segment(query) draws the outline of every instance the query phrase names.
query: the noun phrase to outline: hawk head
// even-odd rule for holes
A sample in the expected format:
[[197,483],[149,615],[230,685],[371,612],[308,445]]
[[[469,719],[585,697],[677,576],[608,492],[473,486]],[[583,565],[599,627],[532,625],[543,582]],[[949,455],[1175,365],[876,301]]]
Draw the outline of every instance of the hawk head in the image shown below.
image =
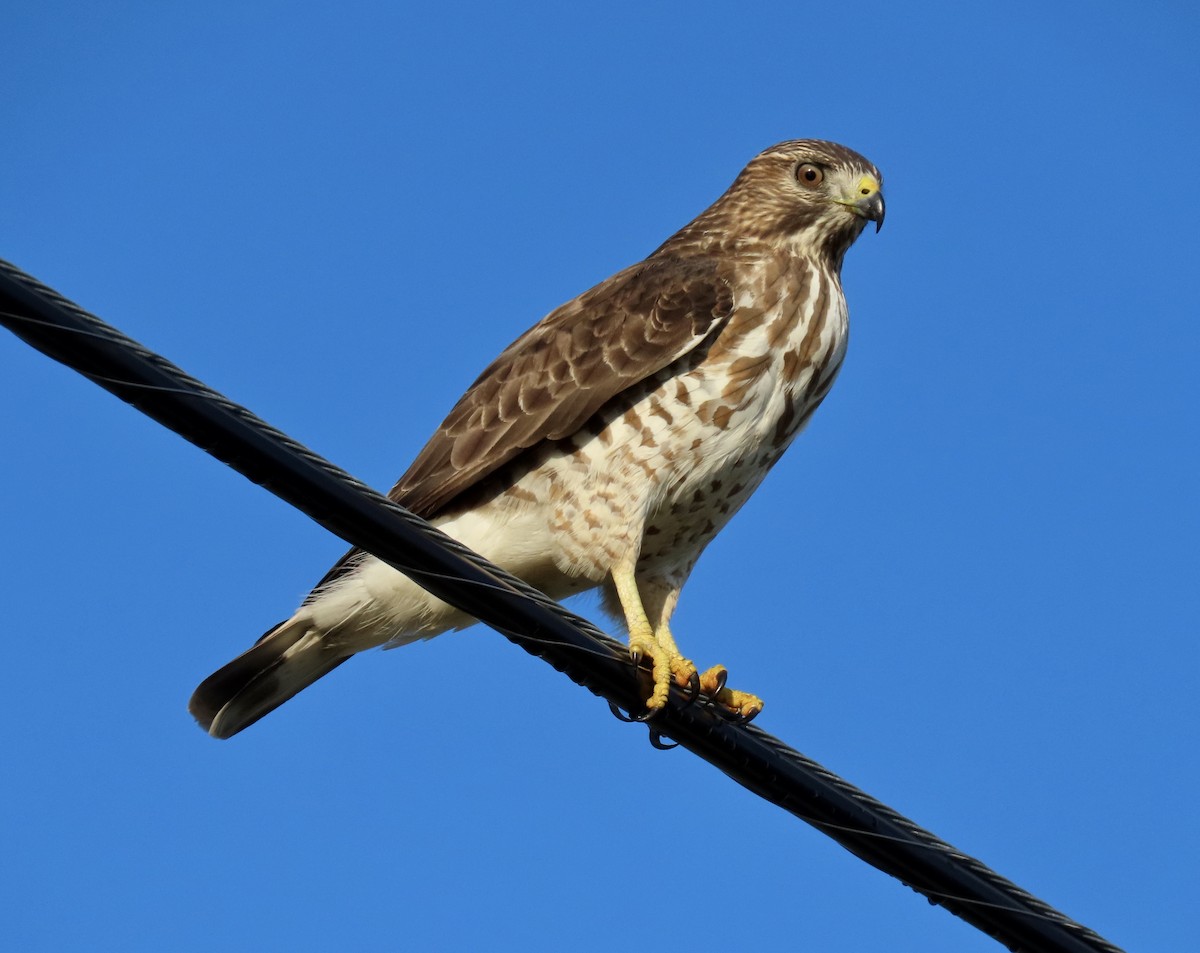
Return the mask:
[[876,223],[876,231],[882,226],[885,212],[881,174],[875,166],[857,152],[836,143],[820,140],[791,140],[773,146],[752,159],[727,191],[709,208],[662,246],[677,253],[689,247],[710,251],[731,250],[765,244],[801,254],[829,255],[836,263],[870,220]]

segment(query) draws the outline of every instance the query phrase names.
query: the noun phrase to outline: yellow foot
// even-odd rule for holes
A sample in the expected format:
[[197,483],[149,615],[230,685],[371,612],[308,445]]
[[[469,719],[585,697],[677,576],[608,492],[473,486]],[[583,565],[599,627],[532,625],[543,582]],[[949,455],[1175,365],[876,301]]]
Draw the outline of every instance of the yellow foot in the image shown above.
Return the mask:
[[629,646],[630,654],[635,666],[639,666],[645,657],[651,661],[652,690],[645,704],[648,712],[652,713],[662,708],[667,700],[672,676],[670,656],[651,636],[631,635]]
[[681,656],[676,655],[670,658],[670,669],[673,683],[678,687],[688,692],[693,696],[699,691],[699,675],[695,663]]
[[711,697],[719,705],[745,722],[749,722],[761,712],[764,706],[762,699],[752,694],[727,688],[725,684],[728,673],[724,666],[716,665],[700,675],[700,691]]
[[698,692],[699,678],[695,664],[682,656],[672,653],[651,637],[633,636],[630,640],[630,654],[636,666],[646,657],[651,661],[652,690],[645,704],[649,713],[662,708],[666,703],[672,683],[695,696]]
[[644,659],[650,659],[652,687],[645,704],[647,716],[659,710],[666,704],[672,682],[694,696],[697,691],[708,696],[726,711],[745,722],[749,722],[762,711],[764,703],[757,695],[726,688],[727,670],[722,666],[715,666],[699,675],[693,662],[679,655],[673,655],[652,637],[633,636],[630,640],[630,653],[635,665],[640,665]]

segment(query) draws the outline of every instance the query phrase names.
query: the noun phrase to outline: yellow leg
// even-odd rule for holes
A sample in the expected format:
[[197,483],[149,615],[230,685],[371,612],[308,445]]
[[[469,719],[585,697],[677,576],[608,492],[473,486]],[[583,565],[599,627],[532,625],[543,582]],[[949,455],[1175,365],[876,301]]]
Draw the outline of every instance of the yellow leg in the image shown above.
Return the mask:
[[653,712],[663,707],[668,697],[671,671],[669,655],[656,639],[638,590],[633,565],[622,563],[613,569],[612,574],[615,588],[625,617],[629,635],[629,645],[631,654],[636,661],[648,656],[652,661],[653,690],[645,705]]

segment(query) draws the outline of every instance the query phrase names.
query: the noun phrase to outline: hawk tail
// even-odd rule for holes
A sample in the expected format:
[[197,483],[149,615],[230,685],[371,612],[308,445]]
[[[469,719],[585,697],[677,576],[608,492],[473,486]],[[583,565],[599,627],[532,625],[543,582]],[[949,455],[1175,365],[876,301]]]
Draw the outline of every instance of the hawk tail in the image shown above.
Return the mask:
[[323,641],[321,631],[313,627],[310,618],[294,617],[270,630],[251,648],[205,679],[196,689],[189,702],[189,710],[204,729],[214,737],[224,739],[235,735],[347,660],[352,653],[332,649]]

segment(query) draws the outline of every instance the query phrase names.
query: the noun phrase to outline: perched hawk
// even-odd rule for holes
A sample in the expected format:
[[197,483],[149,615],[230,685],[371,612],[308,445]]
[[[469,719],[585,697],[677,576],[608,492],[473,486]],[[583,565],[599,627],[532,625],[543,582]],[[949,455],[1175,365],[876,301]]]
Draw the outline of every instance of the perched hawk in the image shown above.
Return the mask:
[[[748,717],[762,709],[758,697],[728,689],[720,665],[702,674],[680,653],[668,624],[684,584],[705,547],[752,493],[827,394],[842,363],[847,341],[847,310],[839,278],[843,256],[870,220],[881,226],[885,215],[880,172],[864,157],[831,141],[799,140],[778,144],[755,157],[719,199],[640,263],[627,268],[552,312],[511,344],[467,390],[389,496],[503,568],[556,598],[602,585],[607,607],[626,621],[632,657],[653,663],[652,711],[665,704],[671,682],[713,695],[724,707]],[[404,644],[474,622],[371,555],[353,550],[332,569],[293,615],[197,687],[189,709],[213,737],[229,738],[356,653],[374,646]]]

